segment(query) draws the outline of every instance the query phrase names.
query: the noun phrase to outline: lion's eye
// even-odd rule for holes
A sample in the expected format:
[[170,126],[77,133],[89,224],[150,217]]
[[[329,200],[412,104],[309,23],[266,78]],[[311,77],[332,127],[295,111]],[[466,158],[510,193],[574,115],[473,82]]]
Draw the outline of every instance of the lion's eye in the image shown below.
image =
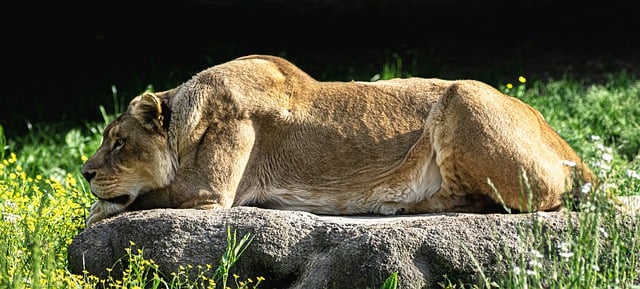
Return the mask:
[[125,143],[123,139],[118,138],[118,139],[115,140],[113,144],[112,151],[115,151],[121,149],[124,145]]

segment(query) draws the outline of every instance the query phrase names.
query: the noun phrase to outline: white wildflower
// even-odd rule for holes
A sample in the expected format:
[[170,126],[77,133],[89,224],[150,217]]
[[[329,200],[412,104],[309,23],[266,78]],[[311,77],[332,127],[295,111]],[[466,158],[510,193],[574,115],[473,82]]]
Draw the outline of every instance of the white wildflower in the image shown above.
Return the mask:
[[20,216],[18,215],[12,214],[8,214],[8,213],[1,216],[3,217],[2,219],[7,222],[10,223],[16,223],[20,218]]
[[584,194],[586,194],[590,192],[592,188],[592,184],[590,183],[585,183],[581,188],[581,192]]
[[591,135],[590,137],[591,141],[599,141],[601,139],[600,136],[596,135]]
[[603,153],[602,155],[602,159],[606,161],[607,162],[611,162],[613,160],[613,156],[609,153]]
[[608,234],[604,228],[603,227],[599,227],[598,229],[604,238],[608,238],[609,235]]
[[531,268],[542,268],[542,263],[540,261],[536,260],[530,260],[529,263],[528,263]]
[[519,275],[521,272],[521,271],[520,267],[516,266],[513,267],[513,272],[515,275]]
[[581,202],[580,205],[581,211],[586,212],[584,213],[595,212],[596,208],[596,206],[592,203],[589,201],[585,201],[587,202]]
[[640,179],[640,174],[634,170],[627,170],[626,172],[627,176],[631,178]]
[[566,242],[563,242],[559,243],[557,247],[559,251],[559,255],[564,258],[567,259],[571,258],[574,254],[570,251],[571,245],[570,243],[565,241]]
[[596,264],[594,264],[591,266],[592,270],[593,270],[597,272],[601,271],[600,270],[599,266]]
[[539,259],[544,257],[538,250],[534,249],[533,250],[532,248],[531,253],[535,259],[536,258]]
[[564,252],[560,252],[559,255],[564,258],[567,259],[571,258],[574,255],[573,252],[565,251]]
[[557,246],[558,249],[563,250],[567,250],[571,247],[571,243],[566,241],[562,242],[560,242]]

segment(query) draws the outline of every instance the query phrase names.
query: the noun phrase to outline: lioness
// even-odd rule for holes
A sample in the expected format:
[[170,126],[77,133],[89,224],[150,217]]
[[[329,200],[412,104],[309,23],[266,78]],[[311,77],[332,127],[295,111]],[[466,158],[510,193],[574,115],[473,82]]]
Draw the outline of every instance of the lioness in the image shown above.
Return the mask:
[[[102,144],[97,151],[83,166],[82,172],[98,200],[93,205],[87,220],[87,226],[121,211],[157,208],[185,208],[220,209],[235,206],[257,206],[265,208],[305,211],[320,214],[405,214],[452,211],[461,212],[488,212],[497,207],[512,208],[521,212],[556,210],[563,206],[563,193],[579,191],[580,185],[596,181],[594,176],[571,147],[549,126],[540,113],[530,106],[479,81],[413,78],[366,82],[319,82],[285,59],[264,55],[250,55],[205,69],[174,89],[156,93],[145,93],[131,100],[127,111],[105,127]],[[530,184],[525,188],[525,176]]]

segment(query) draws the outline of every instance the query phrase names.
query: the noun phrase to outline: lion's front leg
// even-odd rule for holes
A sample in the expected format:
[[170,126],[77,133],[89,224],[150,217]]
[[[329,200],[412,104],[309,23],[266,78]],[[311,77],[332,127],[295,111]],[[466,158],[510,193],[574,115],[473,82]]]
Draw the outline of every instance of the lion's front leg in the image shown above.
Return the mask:
[[122,212],[127,208],[124,205],[116,203],[109,202],[101,200],[97,200],[91,207],[86,223],[86,228],[93,224],[108,217],[118,213]]

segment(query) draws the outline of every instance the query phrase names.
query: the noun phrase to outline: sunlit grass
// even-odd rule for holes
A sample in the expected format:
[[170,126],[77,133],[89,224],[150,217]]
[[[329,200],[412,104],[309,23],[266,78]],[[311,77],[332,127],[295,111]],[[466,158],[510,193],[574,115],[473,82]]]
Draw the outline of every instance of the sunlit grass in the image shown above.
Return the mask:
[[547,83],[540,81],[530,83],[522,76],[518,77],[518,84],[509,86],[510,82],[501,87],[503,91],[528,103],[540,111],[549,123],[585,160],[605,180],[609,188],[620,188],[615,192],[620,195],[640,195],[640,189],[638,184],[640,168],[640,99],[640,81],[633,80],[623,73],[609,77],[609,82],[597,85],[590,85],[566,79]]
[[65,288],[71,282],[66,271],[66,257],[67,247],[78,232],[83,228],[86,209],[92,200],[82,187],[76,176],[69,174],[58,177],[26,174],[24,167],[28,164],[21,163],[13,152],[0,164],[0,236],[0,249],[5,253],[0,259],[0,288],[33,288],[50,287]]
[[[519,248],[523,248],[524,252],[519,254],[504,253],[503,259],[507,261],[508,270],[502,279],[498,280],[495,287],[504,288],[636,288],[633,284],[640,285],[640,221],[632,214],[621,214],[615,201],[610,198],[611,195],[620,195],[619,189],[626,187],[614,186],[608,182],[615,179],[609,178],[611,158],[607,156],[609,150],[603,149],[600,141],[593,144],[603,157],[599,162],[606,164],[594,169],[604,182],[599,188],[584,187],[582,192],[586,197],[578,204],[573,204],[573,199],[566,199],[567,205],[578,207],[579,213],[564,212],[568,220],[568,227],[566,231],[558,232],[546,229],[545,220],[548,216],[544,213],[529,214],[531,225],[519,228]],[[629,185],[628,189],[634,194],[638,194],[639,178],[631,177],[626,181],[616,180]]]
[[[516,75],[497,88],[525,101],[540,110],[550,124],[575,148],[603,179],[604,184],[575,220],[575,234],[551,235],[534,227],[522,229],[522,245],[528,248],[526,255],[506,256],[511,269],[502,279],[484,283],[505,288],[631,288],[632,284],[640,283],[638,273],[640,245],[638,230],[623,231],[620,214],[611,209],[601,197],[604,193],[616,195],[640,195],[640,105],[640,81],[622,74],[611,76],[606,84],[590,85],[569,79],[547,82]],[[94,200],[80,174],[81,164],[95,151],[101,140],[101,131],[113,115],[102,110],[104,121],[61,132],[53,128],[35,128],[25,137],[7,139],[0,126],[0,232],[0,279],[0,288],[141,288],[145,285],[178,288],[206,288],[202,280],[214,280],[207,284],[222,284],[222,279],[211,279],[220,264],[207,268],[193,268],[184,263],[184,270],[203,270],[210,273],[197,280],[185,280],[185,272],[160,272],[153,260],[144,260],[142,251],[135,249],[128,251],[131,265],[129,275],[114,280],[100,280],[90,275],[76,276],[67,272],[67,248],[71,241],[84,227],[84,221],[90,205]],[[225,286],[240,288],[257,288],[261,281],[270,276],[246,278],[234,275],[227,270],[224,276],[230,280]],[[394,59],[377,78],[390,78],[397,74],[406,76],[400,59]],[[448,288],[472,287],[477,285],[448,283]],[[550,267],[539,267],[543,260],[549,263]],[[386,285],[397,284],[397,276]]]

